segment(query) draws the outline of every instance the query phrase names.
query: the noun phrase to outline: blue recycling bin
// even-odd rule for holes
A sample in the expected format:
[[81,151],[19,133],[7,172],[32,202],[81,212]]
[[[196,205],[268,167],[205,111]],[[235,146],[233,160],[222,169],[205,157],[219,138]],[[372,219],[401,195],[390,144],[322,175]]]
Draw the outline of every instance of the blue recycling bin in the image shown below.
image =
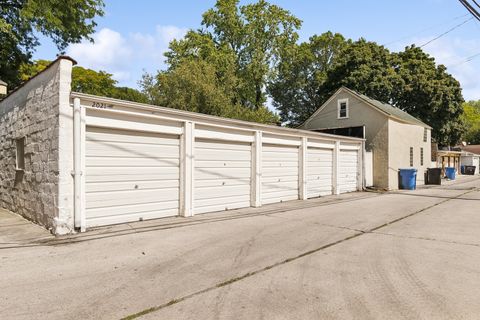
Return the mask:
[[450,180],[455,180],[456,178],[456,171],[454,167],[446,167],[445,169],[445,173],[446,177]]
[[399,189],[411,190],[415,190],[416,189],[416,185],[417,169],[399,169]]
[[461,165],[460,169],[460,173],[463,174],[465,174],[465,166],[463,165]]

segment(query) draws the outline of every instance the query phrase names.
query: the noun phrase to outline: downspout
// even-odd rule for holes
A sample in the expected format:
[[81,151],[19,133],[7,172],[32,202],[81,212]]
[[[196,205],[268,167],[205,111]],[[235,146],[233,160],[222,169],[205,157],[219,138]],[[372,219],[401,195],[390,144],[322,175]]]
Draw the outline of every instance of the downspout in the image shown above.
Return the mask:
[[81,156],[82,144],[82,113],[80,99],[78,98],[74,98],[73,105],[73,142],[74,146],[73,150],[74,164],[74,169],[73,173],[74,181],[74,206],[75,228],[80,229],[80,233],[85,231],[85,220],[82,213],[82,174],[83,176],[82,167],[82,160]]

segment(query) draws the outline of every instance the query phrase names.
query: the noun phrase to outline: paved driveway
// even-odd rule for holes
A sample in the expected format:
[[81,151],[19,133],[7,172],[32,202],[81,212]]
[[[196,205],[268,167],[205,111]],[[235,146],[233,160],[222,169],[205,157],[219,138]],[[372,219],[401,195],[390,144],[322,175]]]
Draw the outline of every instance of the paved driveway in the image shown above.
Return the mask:
[[0,319],[118,319],[124,317],[151,319],[454,319],[478,319],[480,309],[480,178],[465,177],[453,184],[410,192],[384,193],[355,193],[306,201],[299,201],[225,213],[201,215],[191,219],[173,218],[98,229],[84,234],[56,239],[40,232],[38,228],[5,213],[0,214]]

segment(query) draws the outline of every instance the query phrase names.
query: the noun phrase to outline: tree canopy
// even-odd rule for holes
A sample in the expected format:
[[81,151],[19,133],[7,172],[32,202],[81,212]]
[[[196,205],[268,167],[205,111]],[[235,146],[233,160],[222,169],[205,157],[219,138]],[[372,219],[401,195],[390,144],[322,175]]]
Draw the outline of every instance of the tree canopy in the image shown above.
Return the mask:
[[433,127],[433,138],[441,145],[451,145],[458,142],[464,130],[461,88],[459,82],[448,73],[443,65],[436,65],[435,60],[418,47],[410,46],[397,53],[391,52],[383,46],[361,39],[354,41],[344,39],[341,35],[328,32],[319,36],[312,37],[308,42],[297,45],[292,55],[287,56],[282,62],[279,74],[269,86],[269,91],[273,98],[273,104],[279,110],[282,121],[291,126],[300,125],[339,88],[345,86],[380,101],[390,104],[407,112]]
[[19,75],[21,65],[30,62],[31,56],[35,48],[39,45],[38,34],[42,34],[50,38],[61,52],[71,43],[77,43],[84,39],[90,39],[89,35],[93,32],[96,25],[94,18],[103,15],[103,0],[0,0],[0,79],[15,87],[22,81]]
[[[116,80],[112,78],[112,75],[104,71],[97,71],[79,66],[74,66],[72,72],[72,91],[96,95],[137,102],[146,103],[148,102],[147,96],[143,93],[135,89],[126,87],[118,87]],[[46,68],[52,62],[48,60],[37,60],[31,63],[25,63],[20,66],[19,73],[19,77],[23,82],[29,79]]]
[[[239,0],[217,0],[215,7],[203,13],[202,29],[189,31],[184,39],[172,41],[166,55],[169,68],[155,76],[147,75],[142,83],[144,91],[148,93],[153,102],[161,105],[218,115],[248,119],[272,123],[278,122],[278,118],[266,108],[267,95],[266,90],[267,83],[273,76],[281,57],[298,39],[296,31],[301,26],[301,21],[286,10],[262,0],[246,5],[239,5]],[[186,102],[190,104],[179,105]]]
[[480,100],[476,101],[469,101],[463,104],[464,114],[464,120],[467,126],[467,130],[463,138],[463,140],[470,144],[480,144]]

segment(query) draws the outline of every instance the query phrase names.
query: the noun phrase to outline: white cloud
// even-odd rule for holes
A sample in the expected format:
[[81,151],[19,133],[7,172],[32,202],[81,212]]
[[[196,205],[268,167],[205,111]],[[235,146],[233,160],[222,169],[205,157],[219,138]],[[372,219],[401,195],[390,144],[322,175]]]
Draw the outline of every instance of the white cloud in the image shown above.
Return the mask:
[[164,67],[164,53],[168,48],[168,43],[174,39],[179,39],[183,37],[188,29],[170,25],[166,26],[157,25],[152,33],[131,33],[127,35],[123,35],[116,31],[106,28],[101,29],[92,36],[94,42],[84,41],[80,43],[71,45],[67,50],[67,54],[79,62],[80,66],[97,70],[103,70],[112,74],[114,79],[118,80],[120,85],[136,86],[136,82],[140,79],[144,69],[150,72],[154,72],[160,68]]
[[78,61],[81,66],[97,70],[106,70],[111,73],[116,73],[120,72],[124,64],[133,58],[132,50],[123,36],[117,32],[107,28],[104,28],[93,35],[93,42],[84,41],[80,43],[71,45],[67,50],[67,54],[73,57]]
[[151,34],[134,33],[130,35],[132,40],[139,49],[139,53],[142,58],[151,59],[156,64],[156,68],[163,67],[165,58],[163,54],[168,50],[168,46],[171,41],[175,39],[180,39],[184,37],[188,29],[174,26],[166,26],[156,25],[155,33]]
[[[465,61],[467,58],[480,52],[480,40],[473,39],[449,38],[441,38],[421,48],[426,52],[435,58],[436,63],[445,65],[448,72],[454,76],[461,84],[464,97],[467,101],[471,99],[476,100],[480,99],[480,83],[478,80],[478,69],[480,66],[480,56],[468,62]],[[415,38],[408,42],[419,45],[424,44],[434,37],[425,38]],[[397,51],[404,49],[397,47],[392,49]]]

